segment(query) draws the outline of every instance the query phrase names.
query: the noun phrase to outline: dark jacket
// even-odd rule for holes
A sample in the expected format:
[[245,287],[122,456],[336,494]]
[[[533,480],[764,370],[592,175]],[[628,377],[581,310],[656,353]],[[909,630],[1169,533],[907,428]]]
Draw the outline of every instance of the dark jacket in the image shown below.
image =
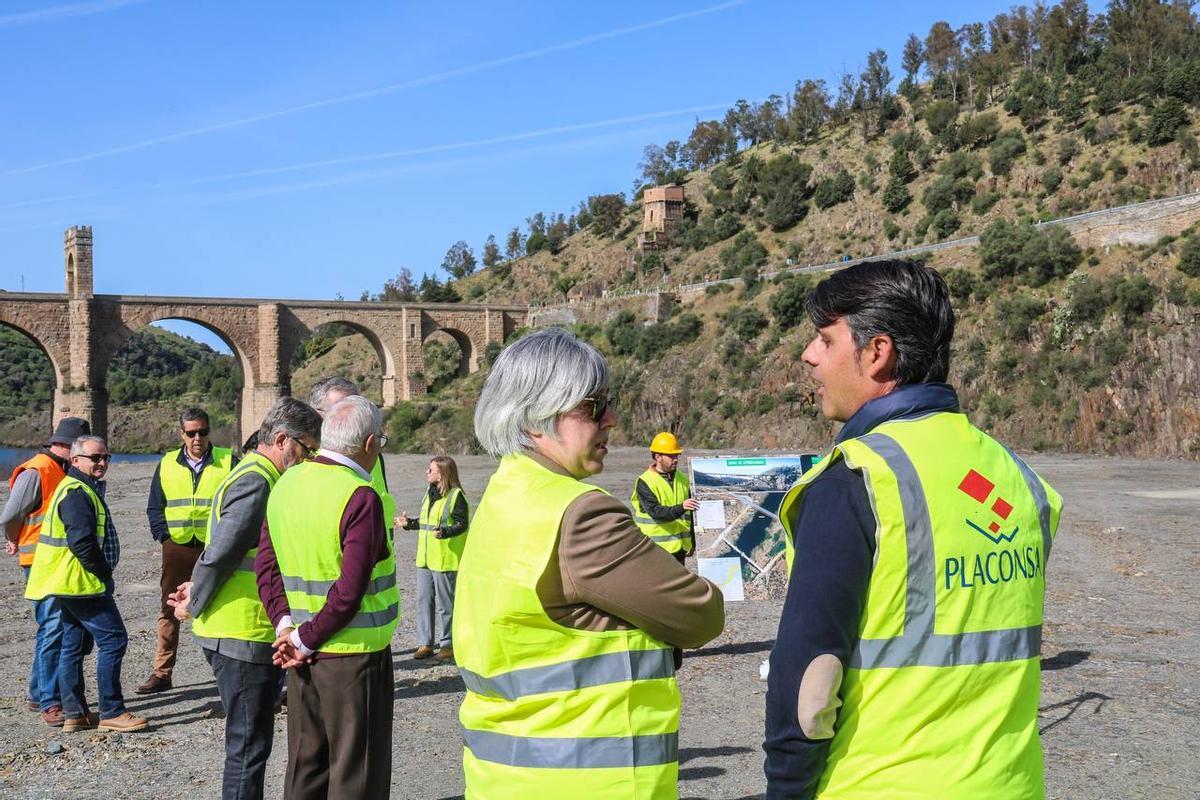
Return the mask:
[[[165,515],[165,510],[167,499],[161,485],[160,472],[161,462],[155,467],[150,486],[146,510],[151,534],[155,541],[161,543],[171,538]],[[201,460],[201,467],[199,471],[191,470],[181,447],[178,451],[177,462],[192,471],[193,492],[198,485],[203,471],[212,464],[212,444]],[[185,545],[200,548],[204,545],[197,539],[193,539]],[[236,453],[231,458],[231,467],[236,465],[240,460]]]
[[[874,559],[876,520],[862,474],[840,460],[823,472],[805,491],[793,522],[796,553],[775,644],[770,657],[764,749],[766,753],[767,800],[813,798],[826,763],[831,739],[810,740],[799,726],[797,701],[801,680],[808,666],[821,654],[833,654],[842,664],[843,674],[857,641]],[[944,384],[921,384],[903,387],[867,403],[846,422],[836,440],[840,442],[863,435],[884,422],[959,409],[955,390]]]
[[[96,535],[97,509],[86,493],[77,489],[68,492],[58,505],[58,515],[64,526],[68,548],[86,570],[104,582],[109,592],[113,590],[113,572],[101,542]],[[106,537],[112,533],[112,519],[103,496],[103,484],[73,467],[67,472],[68,476],[79,480],[95,491],[103,507],[107,523]]]
[[[442,527],[443,538],[450,538],[460,535],[468,529],[468,508],[464,492],[460,489],[445,526]],[[437,484],[429,484],[427,494],[430,506],[442,498]],[[419,528],[419,518],[410,519],[404,530],[413,530]]]

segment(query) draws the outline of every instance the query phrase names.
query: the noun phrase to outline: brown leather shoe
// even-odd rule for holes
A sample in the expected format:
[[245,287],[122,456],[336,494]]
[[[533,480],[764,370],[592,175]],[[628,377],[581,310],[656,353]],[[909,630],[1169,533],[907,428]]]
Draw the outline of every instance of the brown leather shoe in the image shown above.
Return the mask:
[[98,729],[102,731],[117,732],[122,733],[139,731],[145,729],[148,725],[148,719],[137,717],[128,712],[125,712],[118,716],[113,718],[100,720]]
[[88,712],[84,717],[66,718],[63,725],[63,733],[69,733],[95,729],[99,723],[99,714],[96,712]]
[[170,677],[164,678],[153,673],[144,683],[135,688],[136,694],[151,694],[158,693],[172,689],[172,681]]
[[454,655],[452,647],[445,647],[439,649],[434,656],[435,660],[443,663],[448,662],[453,663],[454,659]]
[[41,716],[46,725],[53,727],[59,727],[64,725],[65,717],[61,705],[53,705],[46,710],[41,712]]
[[434,650],[431,646],[423,645],[417,648],[413,654],[413,658],[419,660],[427,659],[434,655]]
[[31,699],[27,699],[26,707],[29,711],[38,712],[40,711],[40,707],[39,703]]

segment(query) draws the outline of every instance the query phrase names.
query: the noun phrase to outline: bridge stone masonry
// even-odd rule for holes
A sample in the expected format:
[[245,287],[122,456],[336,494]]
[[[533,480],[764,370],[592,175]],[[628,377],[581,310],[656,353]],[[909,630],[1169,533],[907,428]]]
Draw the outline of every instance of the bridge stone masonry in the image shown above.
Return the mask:
[[212,331],[229,346],[240,368],[243,382],[239,416],[242,437],[257,427],[273,401],[290,392],[290,360],[300,342],[320,326],[339,322],[364,335],[373,347],[382,368],[383,407],[426,394],[422,343],[439,330],[452,337],[462,349],[461,373],[477,371],[487,344],[502,343],[512,331],[527,324],[528,307],[457,304],[391,303],[197,297],[106,295],[93,293],[93,238],[90,226],[69,227],[64,236],[66,293],[0,293],[0,322],[31,337],[47,355],[54,369],[53,422],[65,416],[79,416],[89,420],[94,431],[103,434],[107,428],[107,393],[104,379],[113,356],[132,333],[154,322],[168,319],[192,321]]

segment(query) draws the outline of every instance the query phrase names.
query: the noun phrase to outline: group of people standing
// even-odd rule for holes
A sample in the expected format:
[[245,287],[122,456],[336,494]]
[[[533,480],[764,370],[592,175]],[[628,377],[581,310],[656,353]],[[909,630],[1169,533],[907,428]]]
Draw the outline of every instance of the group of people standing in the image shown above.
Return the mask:
[[[417,657],[455,662],[462,678],[463,771],[467,798],[677,798],[681,649],[703,646],[725,627],[722,592],[683,564],[695,547],[691,500],[674,436],[662,432],[651,442],[651,465],[635,484],[628,507],[585,479],[601,473],[617,418],[606,358],[565,330],[550,327],[506,346],[493,365],[475,409],[475,436],[498,463],[472,518],[452,459],[431,460],[420,516],[397,512],[382,475],[382,413],[343,378],[321,382],[306,404],[286,396],[273,406],[241,461],[206,446],[207,418],[184,413],[182,449],[161,461],[149,504],[161,514],[164,602],[175,621],[191,616],[227,713],[223,797],[261,797],[283,673],[288,686],[286,798],[383,798],[390,792],[393,692],[391,641],[399,615],[393,527],[417,532]],[[805,301],[817,333],[804,352],[824,415],[844,424],[831,450],[789,490],[781,507],[790,579],[770,663],[764,744],[768,798],[912,797],[1041,798],[1044,793],[1036,714],[1045,565],[1063,506],[1058,494],[1020,459],[967,421],[947,380],[954,320],[944,279],[924,264],[892,261],[857,264],[824,280]],[[51,725],[56,702],[71,729],[135,730],[147,724],[124,711],[119,676],[126,635],[111,594],[119,547],[102,494],[108,451],[75,420],[63,420],[45,451],[18,468],[2,521],[25,565],[40,632],[29,694]],[[178,630],[161,618],[154,672],[139,692],[169,689]],[[83,698],[80,658],[93,639],[99,651],[100,714],[93,718]]]

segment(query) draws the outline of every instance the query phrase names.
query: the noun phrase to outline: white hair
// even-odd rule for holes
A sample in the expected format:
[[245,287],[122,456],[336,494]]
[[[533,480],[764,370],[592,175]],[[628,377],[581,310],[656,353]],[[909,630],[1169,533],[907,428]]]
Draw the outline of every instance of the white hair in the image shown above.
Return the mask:
[[368,436],[382,433],[382,413],[371,401],[360,395],[352,395],[339,401],[329,408],[324,418],[321,428],[321,448],[352,457],[363,452],[364,444]]
[[496,458],[534,447],[530,432],[542,433],[557,439],[557,417],[580,404],[584,399],[602,393],[609,385],[609,370],[603,355],[595,348],[562,328],[550,327],[525,336],[503,350],[496,360],[480,396],[474,415],[475,434],[484,450]]
[[107,449],[106,441],[103,437],[92,435],[83,435],[76,438],[71,446],[70,453],[71,458],[85,454],[84,445],[89,442],[99,443],[106,451]]

